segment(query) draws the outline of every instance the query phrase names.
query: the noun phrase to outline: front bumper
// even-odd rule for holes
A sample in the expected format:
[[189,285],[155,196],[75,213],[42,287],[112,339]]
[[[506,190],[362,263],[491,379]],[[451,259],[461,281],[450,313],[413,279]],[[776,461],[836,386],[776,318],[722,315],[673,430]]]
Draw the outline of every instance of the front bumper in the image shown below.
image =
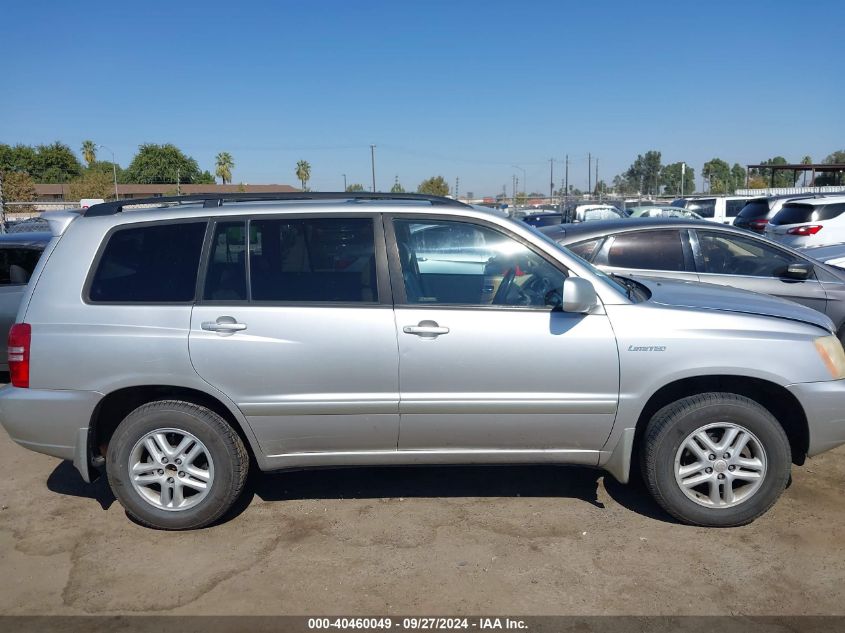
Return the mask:
[[799,401],[804,410],[807,419],[809,431],[809,443],[808,456],[814,456],[834,448],[845,443],[845,380],[793,384],[786,387]]
[[88,429],[93,412],[103,396],[99,392],[59,390],[21,389],[8,385],[0,388],[0,422],[14,442],[33,451],[73,461],[87,481],[89,464]]

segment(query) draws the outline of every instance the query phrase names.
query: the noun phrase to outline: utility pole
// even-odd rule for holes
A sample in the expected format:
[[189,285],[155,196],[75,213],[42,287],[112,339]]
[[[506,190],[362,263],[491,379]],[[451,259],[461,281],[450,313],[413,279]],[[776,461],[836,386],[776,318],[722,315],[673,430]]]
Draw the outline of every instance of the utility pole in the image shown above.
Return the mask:
[[518,182],[518,178],[517,178],[514,173],[513,178],[512,199],[512,203],[514,207],[516,206],[517,190]]
[[346,192],[347,190],[347,176],[344,172],[344,174],[342,174],[343,178],[343,191]]
[[553,196],[554,195],[553,191],[554,187],[554,177],[553,170],[554,158],[549,158],[550,166],[550,190],[549,201],[551,205]]
[[456,177],[455,184],[455,199],[457,200],[459,197],[459,177]]
[[6,217],[5,210],[5,202],[3,194],[3,173],[0,169],[0,233],[6,233],[5,226]]
[[566,154],[565,161],[565,195],[568,201],[569,191],[569,184],[568,177],[569,165],[569,161],[568,154]]
[[596,188],[599,192],[599,199],[601,202],[601,190],[599,190],[599,161],[598,156],[595,161],[595,178]]
[[591,153],[588,153],[588,195],[591,195],[592,189],[592,162]]
[[685,175],[686,167],[685,162],[681,162],[681,175],[680,192],[680,196],[682,199],[684,195]]
[[376,192],[375,176],[374,155],[374,150],[376,145],[372,144],[370,145],[371,151],[371,158],[372,180],[372,192]]
[[180,178],[180,170],[177,166],[176,181],[177,191],[177,195],[181,195]]
[[106,149],[110,152],[112,156],[113,173],[115,196],[115,200],[119,200],[118,187],[116,171],[116,164],[114,151],[110,148],[102,144],[98,144],[97,147],[101,148]]

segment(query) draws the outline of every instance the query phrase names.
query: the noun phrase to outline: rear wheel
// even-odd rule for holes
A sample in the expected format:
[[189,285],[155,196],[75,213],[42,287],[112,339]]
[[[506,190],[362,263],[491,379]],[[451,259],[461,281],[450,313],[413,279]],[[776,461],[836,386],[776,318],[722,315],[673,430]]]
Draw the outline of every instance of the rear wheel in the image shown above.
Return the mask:
[[651,493],[659,504],[674,517],[686,523],[704,526],[726,527],[747,524],[766,512],[776,501],[788,482],[791,466],[791,455],[789,442],[781,426],[768,410],[746,397],[728,393],[706,393],[682,399],[661,409],[651,419],[646,430],[641,464],[645,481]]
[[249,462],[247,452],[238,434],[222,417],[206,408],[187,402],[168,400],[145,404],[128,415],[115,430],[108,447],[106,468],[110,485],[116,497],[131,516],[142,524],[159,529],[180,530],[204,527],[221,517],[231,506],[240,494],[246,478]]

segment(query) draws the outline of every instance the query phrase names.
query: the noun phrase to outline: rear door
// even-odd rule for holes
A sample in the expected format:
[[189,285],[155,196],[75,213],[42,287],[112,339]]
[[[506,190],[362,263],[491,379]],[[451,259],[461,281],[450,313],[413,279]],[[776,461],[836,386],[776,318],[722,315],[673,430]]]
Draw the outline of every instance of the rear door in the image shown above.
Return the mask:
[[248,418],[265,455],[279,455],[295,453],[396,450],[398,434],[398,353],[381,220],[377,214],[259,217],[244,220],[218,220],[213,229],[200,303],[193,308],[190,336],[191,357],[198,373],[208,382],[227,394]]
[[795,255],[767,241],[750,236],[738,235],[728,232],[711,231],[696,229],[692,236],[693,249],[702,282],[731,286],[792,300],[822,312],[826,312],[827,294],[815,274],[804,280],[785,277],[786,268],[792,263],[805,263],[812,264],[810,260]]
[[694,264],[687,230],[676,228],[624,231],[608,237],[593,258],[592,263],[606,272],[626,275],[668,278],[691,281],[699,281]]

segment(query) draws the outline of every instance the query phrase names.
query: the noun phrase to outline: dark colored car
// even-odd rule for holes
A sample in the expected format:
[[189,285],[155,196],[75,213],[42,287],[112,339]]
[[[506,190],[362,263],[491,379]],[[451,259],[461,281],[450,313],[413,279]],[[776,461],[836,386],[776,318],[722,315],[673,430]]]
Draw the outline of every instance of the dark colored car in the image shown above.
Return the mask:
[[[0,330],[4,339],[15,320],[20,302],[29,279],[44,249],[51,239],[51,233],[17,233],[0,235]],[[0,362],[0,373],[9,371],[5,355]]]
[[772,217],[778,213],[785,203],[815,197],[811,196],[782,195],[754,198],[749,200],[741,210],[734,221],[733,226],[764,234],[766,230],[766,226]]
[[836,324],[840,340],[845,339],[845,270],[819,262],[799,252],[744,230],[705,221],[685,220],[643,219],[638,221],[604,221],[575,225],[561,225],[541,229],[544,234],[606,272],[644,277],[664,277],[736,287],[792,300],[827,314]]

